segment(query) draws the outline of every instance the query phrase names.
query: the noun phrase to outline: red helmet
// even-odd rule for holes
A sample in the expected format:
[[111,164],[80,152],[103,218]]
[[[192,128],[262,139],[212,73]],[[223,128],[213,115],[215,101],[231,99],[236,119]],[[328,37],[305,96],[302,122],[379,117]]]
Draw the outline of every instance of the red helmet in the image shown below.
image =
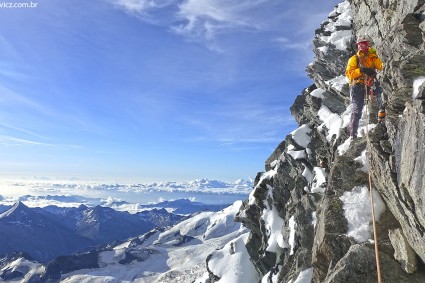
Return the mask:
[[365,36],[362,36],[358,37],[357,41],[356,41],[358,49],[365,54],[367,54],[369,49],[369,38]]
[[357,39],[356,44],[363,43],[365,43],[369,45],[369,42],[370,40],[368,36],[359,36]]

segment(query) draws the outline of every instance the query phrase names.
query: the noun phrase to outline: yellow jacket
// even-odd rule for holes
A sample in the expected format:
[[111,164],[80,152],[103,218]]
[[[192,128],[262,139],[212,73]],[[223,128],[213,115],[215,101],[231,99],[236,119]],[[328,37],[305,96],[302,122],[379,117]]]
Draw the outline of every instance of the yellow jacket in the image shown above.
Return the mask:
[[[383,67],[383,64],[380,58],[378,57],[374,48],[370,48],[367,57],[361,52],[359,51],[349,59],[347,64],[346,71],[346,76],[349,80],[351,84],[361,82],[359,83],[364,83],[364,77],[360,70],[360,67],[373,68],[382,71]],[[357,62],[357,58],[359,58],[361,62]]]

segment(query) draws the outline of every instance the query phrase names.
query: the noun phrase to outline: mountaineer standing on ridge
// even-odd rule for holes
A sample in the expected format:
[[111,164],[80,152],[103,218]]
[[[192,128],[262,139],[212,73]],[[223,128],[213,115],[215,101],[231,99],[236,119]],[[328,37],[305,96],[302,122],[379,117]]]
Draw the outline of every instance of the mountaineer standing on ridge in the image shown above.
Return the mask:
[[357,43],[358,52],[349,59],[346,68],[346,76],[350,82],[350,92],[351,102],[353,106],[351,117],[349,130],[351,138],[356,138],[360,119],[362,114],[366,93],[369,92],[371,87],[375,88],[374,92],[379,102],[382,89],[377,81],[375,83],[376,70],[383,70],[383,64],[381,60],[377,55],[375,49],[370,47],[371,40],[366,36],[358,38]]

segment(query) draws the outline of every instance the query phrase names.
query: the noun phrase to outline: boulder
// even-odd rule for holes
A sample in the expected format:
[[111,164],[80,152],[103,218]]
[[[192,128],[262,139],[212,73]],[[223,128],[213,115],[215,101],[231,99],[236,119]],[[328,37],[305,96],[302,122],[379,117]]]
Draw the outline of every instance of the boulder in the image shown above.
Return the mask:
[[[376,266],[375,251],[372,249],[364,245],[353,245],[342,259],[336,264],[334,268],[330,270],[328,275],[322,283],[370,282],[377,282],[378,275]],[[380,271],[382,278],[382,282],[413,283],[425,282],[425,275],[419,273],[409,274],[403,271],[396,261],[386,254],[380,253]]]
[[409,244],[401,229],[395,229],[389,231],[389,237],[392,245],[395,251],[394,257],[401,265],[402,269],[408,273],[414,273],[417,269],[417,263],[416,254]]

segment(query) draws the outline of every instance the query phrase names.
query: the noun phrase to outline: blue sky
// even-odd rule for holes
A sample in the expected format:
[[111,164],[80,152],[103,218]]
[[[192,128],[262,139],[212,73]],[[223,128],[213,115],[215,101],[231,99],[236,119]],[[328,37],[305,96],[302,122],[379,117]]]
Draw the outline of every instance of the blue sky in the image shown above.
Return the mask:
[[3,176],[29,176],[72,177],[137,181],[185,181],[200,178],[220,179],[227,181],[252,177],[264,169],[264,162],[283,138],[298,126],[288,110],[297,95],[311,83],[305,72],[305,66],[313,60],[312,41],[314,31],[340,1],[221,0],[39,0],[36,8],[0,8],[0,171]]

